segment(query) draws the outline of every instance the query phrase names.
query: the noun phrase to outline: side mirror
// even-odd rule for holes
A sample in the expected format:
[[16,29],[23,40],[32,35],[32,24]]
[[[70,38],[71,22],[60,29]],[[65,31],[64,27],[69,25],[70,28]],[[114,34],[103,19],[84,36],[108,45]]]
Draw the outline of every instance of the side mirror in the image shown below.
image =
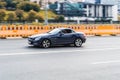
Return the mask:
[[60,34],[59,32],[60,36],[64,35],[64,33],[60,32]]

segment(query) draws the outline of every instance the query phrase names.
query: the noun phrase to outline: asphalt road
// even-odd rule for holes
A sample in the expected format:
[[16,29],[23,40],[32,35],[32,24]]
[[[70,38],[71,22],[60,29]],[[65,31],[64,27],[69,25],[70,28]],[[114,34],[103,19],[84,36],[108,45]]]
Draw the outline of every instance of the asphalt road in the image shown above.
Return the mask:
[[0,39],[0,80],[120,80],[120,36],[115,36],[111,37],[89,37],[87,38],[87,42],[81,47],[80,48],[72,47],[53,47],[48,49],[38,48],[33,47],[28,45],[27,43],[27,39]]

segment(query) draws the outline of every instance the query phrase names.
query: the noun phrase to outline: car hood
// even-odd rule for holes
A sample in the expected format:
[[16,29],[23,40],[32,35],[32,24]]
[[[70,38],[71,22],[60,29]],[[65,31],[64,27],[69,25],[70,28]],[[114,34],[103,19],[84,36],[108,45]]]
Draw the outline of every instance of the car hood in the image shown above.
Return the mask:
[[38,37],[49,36],[51,34],[47,33],[43,33],[45,34],[38,34],[30,36],[32,38]]

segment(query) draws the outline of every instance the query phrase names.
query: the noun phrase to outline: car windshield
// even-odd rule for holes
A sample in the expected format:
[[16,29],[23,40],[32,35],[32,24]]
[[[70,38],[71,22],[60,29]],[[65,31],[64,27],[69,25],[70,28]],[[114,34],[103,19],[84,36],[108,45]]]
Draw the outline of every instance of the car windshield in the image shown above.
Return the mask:
[[54,29],[54,30],[47,32],[51,34],[56,34],[60,32],[60,30],[58,29]]

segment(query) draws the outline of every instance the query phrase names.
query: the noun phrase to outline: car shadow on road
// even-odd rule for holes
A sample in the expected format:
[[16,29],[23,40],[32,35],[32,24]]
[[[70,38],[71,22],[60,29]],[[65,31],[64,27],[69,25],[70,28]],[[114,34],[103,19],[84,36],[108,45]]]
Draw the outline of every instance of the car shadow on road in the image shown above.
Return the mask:
[[65,49],[72,48],[84,48],[84,46],[79,47],[71,46],[65,45],[67,46],[61,45],[57,45],[59,46],[52,46],[49,48],[45,48],[34,46],[27,46],[27,48],[32,49],[62,49],[65,48],[63,49],[67,48]]

